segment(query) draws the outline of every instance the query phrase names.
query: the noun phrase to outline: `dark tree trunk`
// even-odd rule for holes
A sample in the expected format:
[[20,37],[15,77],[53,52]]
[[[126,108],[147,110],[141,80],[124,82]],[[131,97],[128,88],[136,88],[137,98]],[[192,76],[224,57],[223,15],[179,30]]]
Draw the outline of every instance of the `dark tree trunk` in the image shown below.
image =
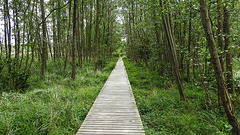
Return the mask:
[[91,62],[92,54],[92,48],[91,44],[92,40],[92,14],[93,4],[92,0],[90,2],[90,11],[89,15],[90,13],[89,17],[89,21],[88,36],[88,40],[87,38],[88,46],[87,44],[88,48],[88,62],[90,63]]
[[[46,68],[46,63],[47,49],[46,34],[46,23],[47,22],[43,21],[42,25],[42,30],[43,34],[42,39],[42,47],[41,60],[42,64],[41,62],[41,74],[44,75]],[[46,19],[45,18],[45,11],[44,4],[44,0],[41,0],[40,2],[41,8],[41,12],[42,16],[41,14],[42,20]]]
[[100,8],[99,5],[100,7],[99,0],[96,0],[96,10],[97,8],[96,13],[95,28],[95,35],[94,42],[95,40],[94,45],[94,71],[98,70],[97,69],[97,60],[98,54],[99,40],[99,12]]
[[222,6],[222,2],[219,0],[217,0],[218,3],[217,4],[218,20],[217,29],[218,27],[217,33],[218,45],[221,51],[220,56],[220,58],[221,66],[223,73],[225,69],[224,66],[224,59],[223,61],[224,55],[224,49],[223,38],[222,34],[223,36],[223,17],[222,12],[223,14]]
[[230,46],[230,13],[229,13],[230,11],[228,10],[226,4],[224,7],[224,13],[223,32],[225,36],[224,35],[225,42],[226,58],[226,72],[227,82],[227,86],[229,93],[233,94],[234,93],[233,82],[233,75],[232,58],[232,49],[228,46]]

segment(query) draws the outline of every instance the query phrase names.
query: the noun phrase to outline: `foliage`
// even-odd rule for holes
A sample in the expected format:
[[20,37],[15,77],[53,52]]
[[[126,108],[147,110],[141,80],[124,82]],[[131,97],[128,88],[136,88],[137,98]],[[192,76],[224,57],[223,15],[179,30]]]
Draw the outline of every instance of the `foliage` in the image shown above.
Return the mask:
[[10,72],[8,69],[9,68],[3,68],[3,69],[0,73],[0,88],[2,88],[0,92],[7,91],[15,91],[24,92],[24,88],[25,89],[29,87],[31,82],[30,83],[29,79],[31,75],[31,72],[29,72],[22,68],[20,68],[16,65],[16,61],[15,59],[11,59],[11,60],[7,62],[5,66],[7,67],[10,63],[12,65],[11,68]]
[[[144,66],[140,66],[136,64],[131,62],[127,59],[124,59],[125,64],[132,87],[136,102],[141,116],[146,134],[152,135],[163,134],[230,134],[230,130],[231,128],[228,124],[226,117],[222,109],[221,110],[217,109],[218,107],[218,103],[214,102],[210,105],[206,98],[205,94],[202,88],[196,87],[194,83],[184,83],[186,94],[188,101],[186,102],[180,100],[178,92],[176,85],[172,83],[167,77],[160,76],[154,72],[150,71]],[[212,93],[212,101],[217,101],[217,96],[213,90]],[[240,116],[240,112],[237,110],[238,117]],[[236,104],[237,108],[240,106]]]
[[93,69],[93,63],[89,64],[85,63],[83,70],[79,70],[75,80],[69,78],[71,67],[68,67],[66,71],[63,71],[58,63],[53,61],[48,63],[48,67],[47,71],[45,78],[38,76],[34,75],[30,76],[31,87],[28,88],[25,93],[16,92],[2,92],[0,96],[0,134],[75,134],[83,121],[98,94],[109,75],[113,64],[117,61],[116,60],[109,62],[104,70],[100,71],[100,70],[95,73]]

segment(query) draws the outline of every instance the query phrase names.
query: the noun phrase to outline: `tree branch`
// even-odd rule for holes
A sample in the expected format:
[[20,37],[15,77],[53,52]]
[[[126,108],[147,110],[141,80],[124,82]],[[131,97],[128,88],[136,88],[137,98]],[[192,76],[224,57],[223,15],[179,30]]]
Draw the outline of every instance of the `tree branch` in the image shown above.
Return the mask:
[[46,21],[47,18],[51,15],[53,11],[64,8],[65,7],[71,2],[69,0],[68,3],[67,3],[61,7],[52,9],[48,15],[42,20],[43,21],[39,23],[38,26],[39,28],[41,24]]

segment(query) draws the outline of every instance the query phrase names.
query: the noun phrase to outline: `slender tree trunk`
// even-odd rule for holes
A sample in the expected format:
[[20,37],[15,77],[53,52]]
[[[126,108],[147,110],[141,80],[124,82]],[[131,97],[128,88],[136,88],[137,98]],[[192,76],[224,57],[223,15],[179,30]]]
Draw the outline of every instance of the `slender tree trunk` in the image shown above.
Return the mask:
[[81,52],[81,60],[80,67],[79,67],[81,70],[82,66],[82,62],[83,58],[84,54],[83,56],[85,44],[84,29],[84,0],[82,0],[81,7],[81,13],[80,17],[81,23],[80,21],[81,25],[80,30],[81,41],[80,45],[81,44],[80,48]]
[[220,61],[218,56],[218,52],[217,50],[215,41],[213,36],[212,29],[209,17],[207,5],[207,1],[205,0],[200,0],[200,5],[202,20],[203,25],[207,41],[209,50],[210,52],[212,65],[213,65],[217,82],[218,88],[220,91],[222,103],[226,114],[228,119],[229,124],[233,127],[232,132],[233,134],[238,135],[240,134],[240,129],[238,125],[238,122],[236,117],[234,108],[232,102],[228,93],[227,86],[226,84],[224,75],[222,70]]
[[76,58],[75,53],[76,39],[76,35],[77,37],[76,32],[77,29],[76,24],[76,20],[77,22],[76,17],[77,14],[75,13],[77,12],[78,0],[74,0],[73,15],[73,36],[72,51],[72,74],[71,78],[74,80],[75,80],[76,72]]
[[82,38],[81,40],[80,28],[81,28],[80,23],[80,16],[79,11],[77,11],[77,15],[76,20],[77,20],[76,25],[79,26],[80,26],[79,28],[78,26],[76,33],[78,38],[76,38],[76,43],[77,41],[76,45],[77,45],[78,59],[78,65],[81,70],[82,66],[82,46],[81,42]]
[[[5,13],[6,11],[5,15],[6,13],[5,18],[5,23],[7,35],[7,41],[4,42],[7,44],[4,46],[8,46],[6,48],[8,63],[8,71],[10,74],[11,70],[11,61],[10,63],[11,55],[11,26],[10,15],[8,3],[8,0],[5,0]],[[5,36],[5,40],[6,40],[6,34]]]
[[[225,70],[224,61],[224,49],[223,38],[222,34],[223,36],[223,15],[222,2],[219,0],[217,0],[217,5],[218,21],[217,28],[218,28],[217,32],[218,46],[220,49],[221,50],[219,60],[220,58],[220,61],[223,74]],[[218,88],[218,96],[219,108],[221,108],[220,99],[221,98],[220,95],[220,91]]]
[[[41,60],[42,64],[41,62],[41,74],[44,75],[46,68],[46,58],[47,54],[45,53],[47,53],[46,49],[47,51],[46,35],[46,24],[45,20],[42,24],[42,30],[43,34],[42,41],[42,47]],[[41,9],[41,15],[43,21],[45,17],[45,15],[44,0],[42,0],[40,1]]]
[[217,6],[218,20],[217,29],[218,27],[217,33],[218,45],[221,51],[220,56],[220,57],[221,66],[223,73],[225,69],[224,66],[224,59],[223,61],[224,55],[224,49],[223,38],[222,34],[223,36],[223,15],[222,4],[221,0],[217,0]]
[[134,56],[133,51],[133,43],[132,36],[133,38],[132,34],[132,30],[131,19],[131,14],[130,9],[128,13],[129,15],[129,20],[128,18],[129,26],[129,56],[131,60],[134,60],[134,57],[133,54]]
[[15,15],[16,15],[15,19],[16,23],[16,28],[17,32],[16,35],[15,39],[16,37],[15,42],[15,57],[17,61],[17,66],[19,61],[19,56],[20,42],[20,34],[19,23],[18,14],[18,10],[16,7],[15,11]]
[[47,44],[49,49],[47,49],[47,61],[49,58],[48,57],[49,55],[48,54],[50,53],[50,58],[52,59],[53,58],[52,47],[52,46],[50,42],[50,37],[49,39],[50,36],[48,30],[48,28],[46,32],[47,34]]
[[224,8],[224,13],[223,32],[225,36],[224,35],[225,42],[226,58],[226,72],[227,82],[227,86],[229,93],[233,94],[234,93],[233,80],[233,75],[232,58],[232,49],[228,46],[230,46],[230,12],[227,8],[227,5],[225,5]]
[[29,43],[32,42],[33,36],[31,33],[32,33],[34,27],[33,24],[33,15],[34,9],[34,5],[33,3],[31,13],[29,13],[30,15],[29,21],[28,19],[29,24],[30,28],[29,26],[27,41],[28,39],[27,46],[27,54],[26,58],[25,69],[24,68],[25,73],[27,73],[27,69],[29,64],[28,65],[29,61],[29,59],[30,53],[29,55],[30,47],[31,46],[33,46]]
[[[186,100],[186,97],[183,86],[182,81],[181,75],[179,71],[179,67],[177,58],[176,53],[176,51],[175,46],[176,48],[174,37],[173,30],[173,26],[171,24],[172,20],[171,22],[171,13],[169,13],[165,15],[163,14],[162,13],[163,23],[165,28],[165,32],[167,36],[169,48],[170,50],[172,61],[172,65],[174,72],[176,80],[180,95],[180,97],[182,100]],[[167,7],[163,7],[163,2],[164,1],[160,0],[160,3],[161,7],[166,9],[169,10],[166,4],[164,5]],[[169,12],[171,12],[170,10]]]
[[97,50],[99,46],[99,12],[100,8],[99,5],[100,7],[99,0],[96,0],[96,7],[97,11],[96,9],[96,14],[95,29],[95,35],[94,42],[95,40],[94,45],[94,71],[98,70],[97,69],[97,60],[98,54],[97,56],[98,50]]
[[87,3],[84,3],[84,0],[82,0],[81,9],[81,32],[80,30],[81,34],[80,32],[81,36],[82,41],[81,39],[82,49],[82,57],[84,58],[82,58],[85,62],[86,58],[86,53],[87,55],[86,50],[86,41],[84,27],[85,26],[84,19],[85,14],[84,9],[85,6],[83,6]]
[[71,9],[72,0],[69,0],[69,18],[67,32],[67,43],[65,49],[66,47],[65,52],[66,50],[65,54],[66,52],[65,56],[64,65],[64,70],[66,70],[67,65],[68,55],[70,44],[70,38],[71,36],[70,35],[71,31],[70,33],[71,25],[71,12],[72,14]]
[[[30,30],[28,30],[27,37],[27,48],[26,55],[25,68],[24,70],[26,71],[29,59],[29,55],[30,43],[29,45],[30,39]],[[28,21],[30,21],[29,19]]]
[[23,25],[24,23],[23,30],[22,34],[23,32],[22,37],[22,43],[21,54],[21,58],[19,68],[21,68],[23,62],[24,56],[24,51],[25,39],[26,27],[25,23],[26,25],[26,14],[24,14],[23,17],[24,18]]
[[88,62],[90,63],[91,62],[92,54],[92,45],[91,47],[92,39],[92,18],[93,14],[92,16],[93,3],[92,0],[90,0],[90,11],[89,24],[88,39]]
[[7,29],[8,27],[7,20],[8,22],[7,17],[7,12],[6,14],[7,10],[7,5],[8,3],[7,2],[9,1],[5,0],[4,7],[4,13],[3,11],[4,17],[4,36],[5,40],[4,38],[5,49],[6,55],[6,59],[8,59],[8,49],[7,42],[8,44],[7,40],[8,42],[8,37],[7,36],[8,30]]
[[188,35],[189,33],[188,40],[188,53],[187,68],[187,82],[190,82],[190,62],[191,58],[190,60],[191,52],[191,43],[192,37],[191,33],[192,29],[192,10],[191,12],[192,8],[192,1],[190,4],[190,9],[189,13],[190,11],[189,16],[189,26],[188,33],[189,31]]
[[[135,1],[133,0],[131,0],[131,5],[132,17],[131,15],[132,19],[132,30],[133,34],[132,32],[133,36],[132,34],[133,38],[132,36],[132,41],[133,45],[132,43],[133,48],[137,48],[136,45],[136,39],[137,37],[135,23],[135,13],[134,13],[136,8],[135,7]],[[137,51],[133,51],[134,55],[134,61],[138,63],[138,58],[136,52]]]
[[61,37],[62,39],[61,34],[61,8],[60,10],[61,4],[61,0],[57,0],[57,7],[58,5],[57,14],[57,40],[56,53],[56,57],[57,59],[61,57],[61,49],[60,51],[61,45],[61,40],[62,42]]
[[[55,15],[56,15],[55,11],[53,11],[52,16],[52,25],[53,39],[53,56],[54,60],[56,60],[56,56],[57,50],[56,52],[57,41],[56,32],[56,28]],[[52,1],[52,6],[54,9],[55,5],[55,1]],[[69,5],[71,5],[70,3]]]

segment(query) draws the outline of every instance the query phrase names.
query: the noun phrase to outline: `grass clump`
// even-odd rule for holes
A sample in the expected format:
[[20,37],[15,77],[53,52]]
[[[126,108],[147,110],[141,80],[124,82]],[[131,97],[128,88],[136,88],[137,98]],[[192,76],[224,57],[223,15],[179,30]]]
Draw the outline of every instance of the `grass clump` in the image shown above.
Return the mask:
[[[49,67],[44,78],[38,75],[32,76],[29,79],[31,86],[26,89],[24,93],[17,91],[18,92],[10,91],[11,92],[5,91],[0,94],[0,134],[75,134],[79,128],[97,96],[102,87],[109,75],[111,71],[109,68],[100,71],[100,70],[95,73],[93,69],[93,64],[89,64],[85,63],[82,70],[77,70],[77,75],[75,80],[70,79],[71,69],[69,66],[64,72],[58,64],[53,62],[54,63],[48,63]],[[115,60],[111,64],[117,62]],[[110,65],[107,64],[106,67]]]
[[[169,78],[160,75],[154,71],[150,71],[146,67],[140,66],[136,64],[131,62],[127,59],[124,59],[124,61],[131,84],[135,98],[144,127],[145,131],[147,135],[174,134],[179,134],[183,135],[188,134],[231,134],[230,130],[231,128],[228,123],[223,109],[219,109],[217,99],[217,95],[214,91],[210,91],[211,98],[211,102],[208,101],[204,92],[201,87],[196,87],[194,83],[184,83],[184,87],[188,101],[189,102],[181,101],[179,97],[179,92],[176,85],[172,83]],[[239,110],[236,110],[237,116],[239,119]]]

